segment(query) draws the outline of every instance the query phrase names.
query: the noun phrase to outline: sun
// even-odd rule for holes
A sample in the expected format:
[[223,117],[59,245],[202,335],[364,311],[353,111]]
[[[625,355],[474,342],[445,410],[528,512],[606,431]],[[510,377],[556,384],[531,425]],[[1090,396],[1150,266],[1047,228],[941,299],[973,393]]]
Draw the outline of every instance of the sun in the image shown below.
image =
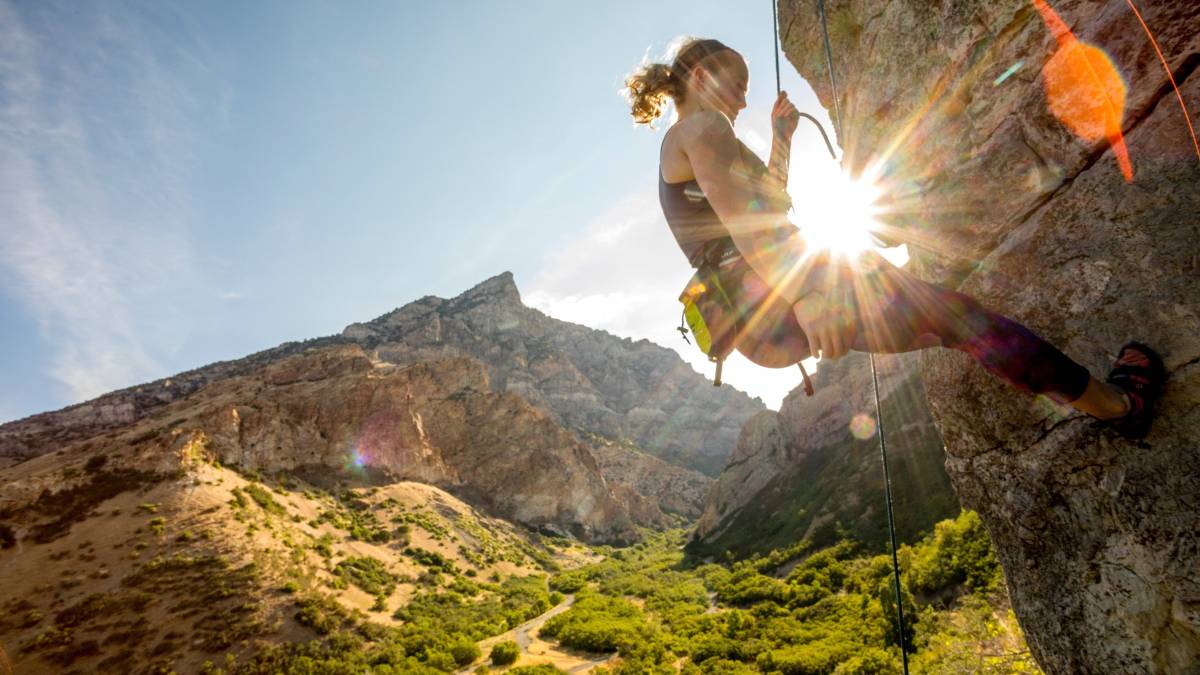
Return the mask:
[[856,179],[840,170],[811,173],[796,191],[793,202],[796,207],[796,223],[811,248],[826,250],[849,257],[853,257],[875,246],[871,233],[882,228],[877,218],[882,211],[877,204],[882,194],[872,177],[873,172],[867,172]]

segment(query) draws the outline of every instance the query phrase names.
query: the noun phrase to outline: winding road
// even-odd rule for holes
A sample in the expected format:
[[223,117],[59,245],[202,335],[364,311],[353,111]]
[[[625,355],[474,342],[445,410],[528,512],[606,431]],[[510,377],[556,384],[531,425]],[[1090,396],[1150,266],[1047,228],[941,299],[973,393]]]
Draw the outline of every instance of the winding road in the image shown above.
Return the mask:
[[569,594],[558,605],[502,634],[490,637],[477,643],[483,655],[481,659],[458,671],[456,675],[470,675],[479,664],[488,662],[491,649],[498,642],[511,640],[519,646],[521,654],[516,665],[535,665],[541,663],[549,663],[569,673],[584,673],[611,660],[616,654],[597,655],[589,653],[565,649],[554,643],[547,642],[536,635],[536,631],[549,619],[569,609],[575,602],[575,594]]

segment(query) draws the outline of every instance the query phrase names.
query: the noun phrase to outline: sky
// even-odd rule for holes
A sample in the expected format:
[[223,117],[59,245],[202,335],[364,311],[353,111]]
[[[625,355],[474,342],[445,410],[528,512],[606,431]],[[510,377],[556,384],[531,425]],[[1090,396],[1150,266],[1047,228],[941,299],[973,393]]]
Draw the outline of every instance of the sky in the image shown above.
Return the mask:
[[[0,373],[0,423],[84,401],[106,392],[297,340],[337,333],[427,295],[452,298],[487,278],[510,270],[525,303],[555,317],[673,349],[710,379],[714,366],[679,334],[679,294],[692,273],[664,221],[657,197],[658,152],[668,118],[654,131],[634,124],[620,91],[625,77],[645,58],[663,62],[670,42],[682,34],[717,38],[746,55],[751,75],[748,101],[734,132],[765,160],[769,150],[769,113],[776,94],[770,3],[681,1],[568,3],[555,1],[393,2],[73,2],[0,0]],[[811,186],[838,172],[815,130],[803,120],[794,140],[790,188],[797,203],[821,197]],[[798,369],[763,370],[736,354],[726,363],[723,380],[774,408],[800,382]],[[796,105],[831,126],[811,90],[783,58],[781,83]]]

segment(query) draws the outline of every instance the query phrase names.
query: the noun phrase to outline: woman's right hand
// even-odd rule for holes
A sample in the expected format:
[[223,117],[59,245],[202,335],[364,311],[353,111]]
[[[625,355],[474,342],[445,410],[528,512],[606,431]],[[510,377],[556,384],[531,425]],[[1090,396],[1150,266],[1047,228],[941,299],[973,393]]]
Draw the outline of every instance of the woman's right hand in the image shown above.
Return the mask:
[[773,134],[777,137],[790,142],[799,122],[800,115],[798,111],[788,98],[787,91],[780,91],[771,113]]
[[857,330],[853,308],[849,302],[832,301],[819,292],[811,292],[793,305],[793,311],[808,341],[811,355],[820,358],[838,359],[849,351],[855,340]]

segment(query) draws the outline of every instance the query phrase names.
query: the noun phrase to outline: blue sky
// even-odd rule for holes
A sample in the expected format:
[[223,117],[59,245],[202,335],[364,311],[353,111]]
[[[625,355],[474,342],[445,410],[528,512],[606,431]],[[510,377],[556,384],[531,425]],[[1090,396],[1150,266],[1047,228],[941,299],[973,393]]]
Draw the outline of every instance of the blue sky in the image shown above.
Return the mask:
[[[526,303],[559,318],[677,349],[700,373],[713,374],[700,352],[680,339],[677,295],[691,274],[658,208],[655,173],[662,133],[635,127],[618,89],[643,56],[660,61],[672,38],[685,34],[717,37],[747,55],[751,74],[749,105],[737,122],[738,135],[765,158],[774,85],[772,22],[769,2],[387,2],[0,2],[0,372],[0,422],[75,403],[115,389],[295,340],[337,333],[349,323],[368,320],[427,294],[451,297],[495,274],[511,270]],[[774,407],[798,381],[798,370],[761,370],[736,357],[726,367],[725,380]],[[816,133],[805,124],[796,135],[792,175],[795,197],[807,198],[797,184],[833,168]],[[808,87],[784,60],[783,83],[798,107],[827,120]]]

